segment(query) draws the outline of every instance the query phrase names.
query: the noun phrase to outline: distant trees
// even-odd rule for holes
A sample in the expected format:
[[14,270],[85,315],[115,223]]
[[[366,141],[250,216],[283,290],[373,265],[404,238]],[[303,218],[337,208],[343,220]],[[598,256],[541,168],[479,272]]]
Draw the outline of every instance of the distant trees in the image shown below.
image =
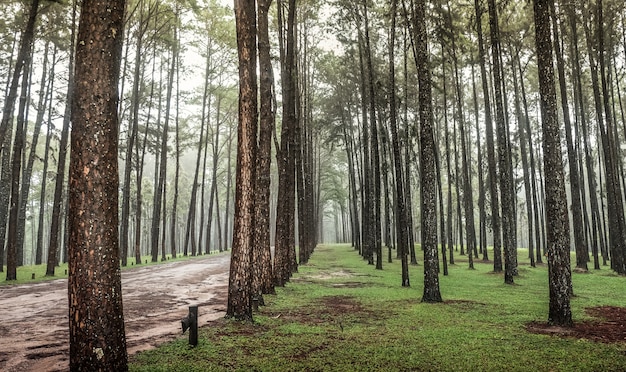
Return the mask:
[[9,229],[7,236],[8,241],[6,246],[7,256],[7,280],[16,280],[16,270],[18,263],[23,260],[18,255],[21,251],[18,240],[18,216],[20,205],[19,201],[21,158],[25,137],[24,130],[26,110],[26,95],[31,61],[32,45],[35,32],[35,25],[40,1],[36,0],[31,3],[26,25],[21,38],[20,45],[3,109],[2,120],[0,124],[0,143],[4,143],[6,134],[12,125],[14,107],[21,78],[22,89],[20,107],[17,120],[13,150],[13,158],[11,168],[10,207],[10,215],[8,223]]

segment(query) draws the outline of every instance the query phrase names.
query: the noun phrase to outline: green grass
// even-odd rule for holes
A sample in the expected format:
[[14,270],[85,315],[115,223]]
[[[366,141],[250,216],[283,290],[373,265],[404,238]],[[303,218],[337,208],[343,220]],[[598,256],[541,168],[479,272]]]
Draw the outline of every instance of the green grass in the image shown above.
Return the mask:
[[[56,267],[55,268],[55,275],[51,277],[45,277],[47,265],[46,264],[21,266],[17,268],[17,280],[11,281],[6,281],[7,266],[2,267],[4,271],[0,273],[0,286],[7,285],[29,284],[50,280],[62,279],[68,277],[67,273],[68,265],[67,263],[63,263]],[[176,259],[172,260],[171,255],[167,255],[167,261],[161,261],[159,257],[159,262],[151,262],[151,256],[142,256],[142,262],[138,265],[136,265],[135,257],[128,257],[128,265],[121,268],[124,270],[139,266],[157,265],[167,262],[175,262],[197,258],[202,256],[186,256],[179,255]]]
[[[492,265],[475,261],[476,270],[469,270],[463,257],[457,257],[457,264],[449,267],[450,276],[439,276],[444,304],[421,304],[423,270],[421,266],[410,266],[411,288],[401,288],[400,262],[384,263],[382,272],[369,266],[350,247],[344,246],[318,246],[309,264],[303,265],[285,288],[277,288],[277,296],[265,296],[266,305],[255,316],[255,325],[222,319],[200,329],[200,344],[195,348],[188,347],[186,337],[131,357],[131,371],[432,371],[626,371],[626,343],[604,344],[582,339],[533,334],[525,331],[526,322],[547,320],[548,305],[547,266],[532,268],[525,264],[527,251],[519,250],[520,273],[514,286],[503,284],[503,275],[492,273]],[[602,305],[626,306],[624,280],[606,268],[600,271],[573,275],[575,296],[572,302],[575,323],[589,319],[583,310],[587,307]]]

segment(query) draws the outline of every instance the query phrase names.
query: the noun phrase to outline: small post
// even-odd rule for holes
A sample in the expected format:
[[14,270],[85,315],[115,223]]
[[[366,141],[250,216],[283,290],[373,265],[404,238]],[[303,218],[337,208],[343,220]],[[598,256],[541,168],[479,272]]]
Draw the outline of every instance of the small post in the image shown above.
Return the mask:
[[252,298],[252,307],[254,312],[258,312],[259,308],[259,298],[255,296],[255,297]]
[[183,335],[188,328],[189,330],[189,345],[193,346],[197,346],[198,342],[198,320],[197,322],[198,314],[198,305],[194,306],[189,306],[189,312],[187,317],[183,318],[181,322],[182,323]]
[[32,279],[34,280],[35,278],[35,273],[32,273],[31,278]]

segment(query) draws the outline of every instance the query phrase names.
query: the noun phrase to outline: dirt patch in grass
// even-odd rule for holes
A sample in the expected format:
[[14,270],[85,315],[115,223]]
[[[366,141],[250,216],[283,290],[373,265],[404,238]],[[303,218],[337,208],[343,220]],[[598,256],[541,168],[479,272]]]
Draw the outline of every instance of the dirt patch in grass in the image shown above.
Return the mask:
[[252,324],[245,322],[238,321],[231,319],[221,318],[208,322],[209,326],[215,329],[215,336],[253,336],[267,331],[268,327],[256,323]]
[[380,315],[370,309],[366,308],[351,296],[328,296],[320,298],[311,304],[303,307],[292,308],[284,312],[262,312],[268,317],[285,321],[311,325],[320,325],[337,324],[341,329],[346,324],[355,322],[360,323],[365,323],[369,322],[373,319],[380,319]]
[[352,297],[346,296],[328,296],[320,299],[321,304],[323,305],[322,312],[327,313],[331,315],[340,315],[348,313],[351,314],[366,312],[366,311],[359,302],[356,302]]
[[354,276],[354,273],[348,270],[343,269],[338,271],[328,272],[323,271],[319,273],[321,274],[316,275],[308,276],[308,278],[317,279],[327,279],[342,278],[346,278]]
[[584,321],[575,323],[573,328],[554,326],[541,322],[532,322],[525,325],[528,332],[540,334],[548,334],[560,337],[570,337],[580,339],[588,339],[596,342],[611,343],[626,342],[626,307],[604,306],[585,309],[587,314],[600,319],[597,321]]
[[344,282],[342,283],[334,283],[330,284],[330,287],[337,288],[361,288],[371,286],[373,285],[371,283],[355,282]]
[[486,306],[486,304],[480,302],[468,300],[447,300],[443,302],[447,305],[451,305],[456,306],[463,309],[469,309],[481,306]]

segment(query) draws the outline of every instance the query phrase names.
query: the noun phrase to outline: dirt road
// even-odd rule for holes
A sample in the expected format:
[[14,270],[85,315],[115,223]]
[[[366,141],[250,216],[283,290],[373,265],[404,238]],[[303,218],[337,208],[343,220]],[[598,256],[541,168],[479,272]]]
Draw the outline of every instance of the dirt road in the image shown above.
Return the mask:
[[[225,315],[230,254],[222,254],[186,261],[130,269],[122,271],[122,285],[127,344],[129,354],[148,349],[175,338],[182,333],[180,320],[187,314],[189,305],[199,305],[199,326]],[[0,287],[0,371],[65,371],[69,369],[69,346],[67,278],[42,283]]]

